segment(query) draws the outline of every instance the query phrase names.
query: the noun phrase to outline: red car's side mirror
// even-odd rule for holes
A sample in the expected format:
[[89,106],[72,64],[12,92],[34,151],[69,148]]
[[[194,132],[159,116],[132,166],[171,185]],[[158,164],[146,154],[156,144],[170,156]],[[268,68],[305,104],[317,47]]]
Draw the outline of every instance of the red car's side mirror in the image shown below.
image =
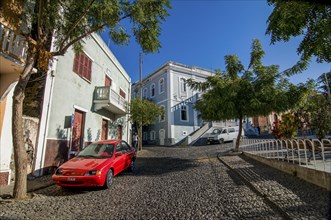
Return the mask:
[[123,155],[123,153],[121,152],[116,152],[115,155],[115,157],[118,157]]

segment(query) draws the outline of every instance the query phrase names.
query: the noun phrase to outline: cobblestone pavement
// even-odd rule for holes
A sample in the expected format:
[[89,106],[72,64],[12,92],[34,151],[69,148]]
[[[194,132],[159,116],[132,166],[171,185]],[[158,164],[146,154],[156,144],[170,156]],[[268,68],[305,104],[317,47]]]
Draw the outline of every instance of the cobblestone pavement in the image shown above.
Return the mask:
[[[137,160],[135,174],[125,173],[115,177],[111,189],[107,190],[93,189],[66,191],[55,185],[34,192],[32,199],[25,201],[0,204],[0,219],[284,219],[283,215],[273,207],[267,204],[266,200],[255,192],[239,177],[238,173],[246,176],[249,181],[256,183],[263,193],[273,196],[275,201],[283,201],[279,204],[289,203],[293,206],[286,206],[291,218],[296,219],[327,219],[327,212],[329,195],[327,191],[296,179],[275,170],[269,170],[260,164],[236,156],[230,157],[224,157],[231,169],[217,159],[217,155],[221,152],[228,150],[231,144],[181,148],[153,147],[145,147]],[[241,173],[246,167],[252,167]],[[310,206],[311,201],[317,204]],[[280,190],[272,190],[278,186]],[[264,184],[258,185],[263,180]],[[236,172],[232,171],[233,167]]]

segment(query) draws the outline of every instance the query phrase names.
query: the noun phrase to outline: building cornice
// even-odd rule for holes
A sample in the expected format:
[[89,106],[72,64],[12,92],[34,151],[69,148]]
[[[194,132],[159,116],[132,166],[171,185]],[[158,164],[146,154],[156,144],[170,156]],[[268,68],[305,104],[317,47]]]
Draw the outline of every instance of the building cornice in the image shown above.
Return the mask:
[[124,78],[130,83],[131,83],[131,79],[130,77],[123,67],[120,63],[115,56],[107,46],[106,48],[104,42],[102,39],[98,34],[92,33],[91,36],[96,43],[97,43],[107,56],[113,63],[119,71]]
[[[156,78],[165,72],[171,70],[182,73],[196,76],[204,78],[208,78],[206,77],[211,76],[216,72],[206,69],[195,66],[190,66],[178,63],[171,61],[169,61],[162,65],[157,69],[151,73],[146,76],[142,81],[144,83],[145,83],[152,78]],[[139,81],[137,81],[132,85],[139,84]]]

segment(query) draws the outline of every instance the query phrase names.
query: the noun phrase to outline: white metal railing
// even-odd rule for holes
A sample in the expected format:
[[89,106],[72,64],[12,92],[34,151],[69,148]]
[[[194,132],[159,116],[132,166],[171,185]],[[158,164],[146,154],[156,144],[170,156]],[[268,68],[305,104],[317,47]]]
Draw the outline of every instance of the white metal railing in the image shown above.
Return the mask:
[[284,140],[268,139],[242,139],[240,145],[240,149],[241,151],[268,158],[284,161],[306,167],[331,173],[331,140],[329,139],[317,140],[319,139],[288,139]]
[[0,23],[0,52],[21,62],[25,62],[27,57],[26,50],[27,52],[28,46],[28,45],[24,37],[16,33],[11,29]]
[[100,101],[105,100],[103,101],[109,102],[118,106],[123,109],[125,109],[126,103],[125,99],[108,86],[103,86],[99,87],[96,87],[95,89],[95,93],[94,100],[96,101]]
[[111,94],[110,96],[113,103],[116,103],[124,109],[125,107],[125,99],[113,90],[111,88]]

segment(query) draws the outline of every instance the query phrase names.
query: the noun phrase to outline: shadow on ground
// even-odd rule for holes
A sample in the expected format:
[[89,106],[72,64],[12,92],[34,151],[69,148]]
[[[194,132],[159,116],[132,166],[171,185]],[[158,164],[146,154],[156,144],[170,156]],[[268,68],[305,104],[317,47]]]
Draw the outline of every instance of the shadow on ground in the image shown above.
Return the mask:
[[168,173],[175,172],[184,171],[197,166],[194,162],[193,160],[177,158],[167,157],[158,157],[160,158],[152,157],[139,157],[136,162],[136,166],[135,175],[142,175],[149,176],[162,175]]

